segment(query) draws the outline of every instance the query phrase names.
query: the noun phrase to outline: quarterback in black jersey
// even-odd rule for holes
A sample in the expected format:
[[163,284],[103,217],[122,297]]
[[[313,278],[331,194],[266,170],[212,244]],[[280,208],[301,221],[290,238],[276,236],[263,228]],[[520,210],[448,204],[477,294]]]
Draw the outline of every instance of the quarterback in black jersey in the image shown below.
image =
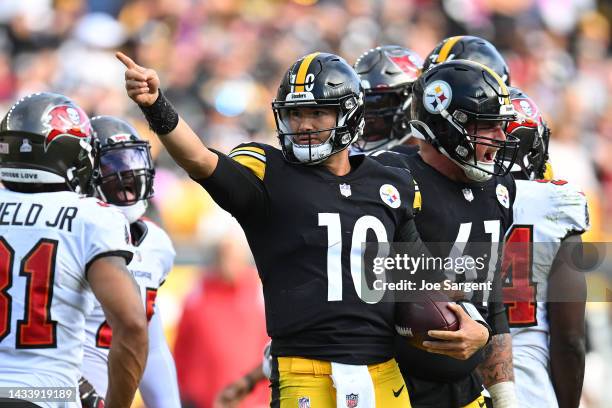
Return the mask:
[[[515,117],[505,84],[497,74],[484,65],[467,61],[456,61],[441,64],[421,75],[412,88],[410,123],[412,136],[419,139],[419,149],[412,146],[398,145],[389,152],[377,152],[372,155],[385,165],[409,168],[418,184],[425,205],[415,218],[419,232],[433,254],[439,256],[459,256],[484,257],[488,260],[486,268],[463,274],[449,273],[448,278],[455,282],[492,282],[491,291],[477,291],[471,294],[470,301],[486,319],[494,334],[492,342],[500,341],[500,336],[509,331],[501,297],[501,282],[499,274],[500,242],[512,222],[512,203],[515,191],[514,182],[501,159],[503,154],[513,156],[507,152],[516,149],[516,141],[509,140],[503,130],[505,123]],[[474,370],[484,358],[482,350],[465,361],[453,359],[441,342],[425,343],[429,353],[409,346],[399,336],[396,342],[397,358],[411,395],[411,401],[414,407],[478,407],[485,403],[481,394],[483,383]]]
[[246,233],[263,285],[268,333],[272,339],[272,407],[312,406],[317,407],[356,406],[405,407],[411,404],[393,354],[394,327],[392,303],[361,300],[361,264],[359,255],[362,242],[418,241],[413,218],[413,204],[419,200],[407,169],[387,167],[368,157],[349,157],[347,147],[357,139],[363,128],[363,91],[357,74],[344,60],[333,54],[315,53],[305,56],[292,65],[284,76],[273,104],[281,150],[265,144],[251,143],[238,146],[227,155],[206,148],[159,91],[159,79],[154,71],[139,66],[120,52],[117,57],[126,65],[126,88],[130,97],[141,107],[151,127],[180,166],[209,192],[215,201],[237,218]]

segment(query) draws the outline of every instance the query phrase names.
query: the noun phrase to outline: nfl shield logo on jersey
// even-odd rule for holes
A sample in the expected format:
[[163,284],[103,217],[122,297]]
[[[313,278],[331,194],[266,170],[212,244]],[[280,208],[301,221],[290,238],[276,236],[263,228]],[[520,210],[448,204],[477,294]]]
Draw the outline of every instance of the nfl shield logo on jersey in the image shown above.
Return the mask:
[[462,191],[465,199],[469,202],[473,201],[474,197],[472,190],[469,188],[464,188]]
[[298,408],[311,408],[310,401],[309,397],[300,397],[298,400]]
[[499,183],[496,187],[496,194],[499,202],[507,209],[508,209],[510,204],[509,195],[508,189],[504,185],[500,184]]
[[347,184],[344,183],[339,185],[341,195],[345,197],[347,197],[351,196],[351,186]]
[[349,408],[354,408],[358,406],[358,401],[359,397],[358,394],[347,394],[346,397],[346,406]]

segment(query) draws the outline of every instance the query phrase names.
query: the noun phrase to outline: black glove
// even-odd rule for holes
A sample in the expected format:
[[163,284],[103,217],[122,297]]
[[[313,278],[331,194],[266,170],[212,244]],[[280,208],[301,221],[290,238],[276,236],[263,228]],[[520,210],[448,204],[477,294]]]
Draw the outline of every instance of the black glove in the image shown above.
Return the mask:
[[79,381],[79,390],[81,402],[83,408],[104,408],[105,406],[104,398],[97,394],[97,393],[93,386],[83,377]]

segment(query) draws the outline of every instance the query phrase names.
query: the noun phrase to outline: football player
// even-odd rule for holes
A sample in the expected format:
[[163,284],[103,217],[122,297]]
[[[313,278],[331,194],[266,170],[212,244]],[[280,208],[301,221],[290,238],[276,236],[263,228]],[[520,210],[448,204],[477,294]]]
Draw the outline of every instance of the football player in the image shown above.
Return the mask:
[[[147,350],[146,317],[135,282],[126,267],[132,256],[129,227],[119,211],[94,198],[86,198],[79,195],[88,191],[93,168],[92,133],[89,119],[82,109],[65,96],[51,93],[37,93],[25,97],[13,105],[0,124],[0,177],[6,189],[0,191],[0,334],[0,387],[70,387],[64,394],[46,395],[35,400],[37,407],[78,407],[76,389],[80,375],[86,319],[96,299],[100,302],[115,333],[115,340],[109,351],[107,407],[125,407],[130,405],[144,369]],[[32,399],[33,394],[26,392],[13,394],[16,399]]]
[[[149,323],[149,351],[146,367],[139,388],[146,406],[150,408],[165,408],[180,407],[180,403],[175,365],[166,341],[155,301],[158,289],[164,282],[173,265],[175,251],[168,235],[156,224],[142,217],[147,207],[147,201],[153,194],[154,169],[149,143],[141,138],[133,127],[123,120],[109,116],[92,117],[91,123],[98,146],[98,168],[94,179],[95,195],[105,202],[120,210],[129,222],[134,254],[134,258],[128,267],[138,284]],[[93,312],[87,317],[84,361],[82,369],[83,378],[81,388],[86,392],[81,395],[83,407],[97,407],[101,396],[105,395],[108,387],[107,369],[109,348],[113,339],[113,334],[100,304],[96,302]],[[85,386],[90,383],[91,388]]]
[[386,149],[406,143],[409,138],[410,105],[412,98],[412,85],[419,75],[423,64],[422,58],[413,51],[397,45],[385,45],[371,49],[363,54],[353,65],[360,78],[365,91],[365,129],[363,135],[355,144],[359,149],[365,153]]
[[125,76],[128,95],[141,107],[149,123],[175,161],[209,192],[218,204],[237,218],[245,232],[263,284],[268,335],[272,338],[272,406],[282,407],[309,406],[317,407],[358,406],[406,407],[410,404],[403,380],[393,356],[394,304],[380,300],[385,293],[378,292],[366,302],[361,297],[367,287],[362,288],[360,252],[361,244],[367,241],[416,241],[417,237],[413,221],[414,185],[406,182],[411,176],[406,170],[386,167],[363,155],[349,158],[348,148],[363,130],[363,91],[358,77],[350,65],[336,55],[316,52],[299,59],[284,75],[272,107],[275,117],[281,148],[255,143],[240,145],[227,155],[205,147],[200,139],[181,118],[159,90],[159,80],[155,71],[141,67],[120,52],[117,57],[128,67]]
[[[409,167],[419,186],[423,202],[433,202],[439,205],[426,205],[415,218],[419,232],[425,242],[432,243],[432,253],[442,257],[471,257],[475,259],[486,259],[486,267],[459,274],[450,271],[448,278],[454,282],[492,282],[491,290],[471,293],[471,302],[485,318],[494,334],[487,349],[493,347],[504,352],[494,354],[494,358],[503,358],[511,365],[511,343],[501,295],[499,244],[512,222],[512,205],[515,187],[514,182],[502,160],[504,152],[514,152],[518,146],[518,141],[507,138],[504,126],[515,117],[508,90],[503,80],[491,68],[475,62],[459,60],[436,65],[420,76],[413,86],[411,109],[411,134],[419,140],[419,152],[399,145],[394,150],[409,153],[383,152],[373,154],[376,158],[387,165]],[[477,407],[484,403],[481,380],[474,370],[485,357],[483,349],[463,362],[451,357],[459,357],[450,344],[439,341],[425,342],[427,352],[408,346],[403,338],[398,337],[396,347],[398,360],[411,394],[411,401],[414,407]],[[512,405],[511,367],[505,366],[505,375],[497,379],[498,383],[505,383],[496,398]],[[455,334],[433,332],[431,336],[444,340],[452,339]]]
[[453,36],[442,40],[430,53],[425,59],[423,66],[423,72],[427,71],[433,67],[441,63],[452,60],[463,59],[481,63],[492,69],[497,74],[498,74],[506,85],[510,85],[510,74],[508,66],[506,62],[494,45],[482,38],[475,36]]
[[586,288],[584,273],[572,267],[570,253],[581,242],[580,235],[590,228],[586,197],[566,181],[551,180],[551,171],[547,164],[547,151],[550,132],[533,100],[516,88],[510,88],[510,98],[519,116],[518,120],[509,124],[508,131],[520,139],[518,157],[511,171],[516,180],[517,193],[513,208],[514,223],[507,234],[503,268],[505,275],[504,293],[513,343],[513,359],[517,396],[521,406],[538,407],[578,407],[584,375],[585,353],[585,310]]

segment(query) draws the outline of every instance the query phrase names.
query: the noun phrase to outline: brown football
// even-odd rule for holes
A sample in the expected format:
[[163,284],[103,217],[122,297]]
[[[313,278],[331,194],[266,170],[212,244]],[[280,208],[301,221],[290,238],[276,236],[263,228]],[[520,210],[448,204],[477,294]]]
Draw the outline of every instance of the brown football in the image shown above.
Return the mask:
[[459,329],[459,320],[453,311],[446,306],[451,303],[447,296],[440,292],[427,292],[424,291],[411,294],[410,301],[401,302],[397,302],[395,308],[395,327],[397,332],[401,335],[407,338],[409,343],[415,347],[423,349],[422,342],[426,340],[440,340],[431,338],[426,334],[430,330],[440,330],[455,331]]

